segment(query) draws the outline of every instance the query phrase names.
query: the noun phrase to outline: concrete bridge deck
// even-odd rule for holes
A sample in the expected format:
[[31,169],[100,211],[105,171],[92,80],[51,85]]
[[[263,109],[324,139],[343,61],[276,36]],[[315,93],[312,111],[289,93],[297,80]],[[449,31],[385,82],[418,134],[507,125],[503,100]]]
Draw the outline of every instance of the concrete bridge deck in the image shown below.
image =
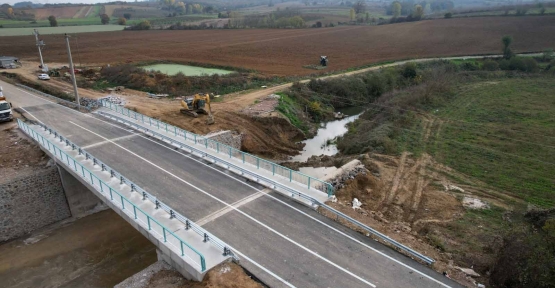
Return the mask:
[[230,245],[235,253],[240,257],[242,265],[271,287],[462,287],[431,269],[329,219],[309,208],[253,182],[247,182],[242,178],[196,157],[183,152],[168,144],[138,133],[122,125],[91,114],[83,114],[48,101],[11,85],[0,82],[10,101],[17,107],[21,107],[26,117],[40,121],[51,127],[154,195],[180,213],[194,221],[203,224],[204,228]]

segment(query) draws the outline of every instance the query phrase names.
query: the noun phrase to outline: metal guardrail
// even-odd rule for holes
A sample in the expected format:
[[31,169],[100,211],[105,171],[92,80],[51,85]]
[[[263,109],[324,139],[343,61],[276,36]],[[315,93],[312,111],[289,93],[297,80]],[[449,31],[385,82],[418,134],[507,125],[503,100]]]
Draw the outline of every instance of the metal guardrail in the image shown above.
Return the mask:
[[263,169],[273,173],[271,175],[278,175],[292,182],[296,182],[302,185],[306,185],[308,189],[313,188],[326,193],[329,197],[334,194],[333,187],[331,184],[288,168],[239,150],[232,147],[176,127],[163,122],[114,104],[105,100],[100,100],[102,106],[128,117],[132,118],[145,124],[160,130],[161,129],[176,136],[199,145],[203,145],[214,152],[227,158],[235,158],[245,163],[250,164],[258,169]]
[[[65,100],[60,98],[43,92],[27,86],[20,84],[15,84],[16,86],[24,89],[34,93],[51,99],[55,101],[60,104],[76,109],[78,108],[78,107],[77,103]],[[90,112],[91,110],[90,108],[82,105],[81,108],[86,110]]]
[[[35,131],[18,118],[18,126],[41,145],[50,151],[71,169],[82,176],[84,180],[90,183],[94,188],[98,188],[101,193],[108,197],[105,193],[109,193],[110,199],[120,206],[125,213],[139,221],[152,232],[152,223],[157,224],[162,230],[162,236],[167,244],[167,236],[172,236],[180,242],[180,247],[176,247],[172,244],[177,250],[181,252],[181,256],[185,256],[184,249],[184,245],[200,257],[200,264],[193,259],[190,259],[199,265],[203,273],[206,269],[206,265],[204,256],[174,233],[149,215],[125,197],[116,191],[73,158],[59,148],[50,141]],[[65,138],[52,129],[41,123],[37,123],[46,131],[47,131],[73,150],[77,150],[80,155],[85,155],[86,160],[93,161],[94,165],[101,167],[102,171],[109,171],[112,178],[119,179],[121,184],[125,184],[131,187],[131,191],[139,193],[143,198],[143,200],[149,200],[156,205],[156,208],[161,208],[170,214],[170,219],[175,218],[182,222],[185,226],[185,230],[191,229],[203,238],[205,242],[210,242],[220,248],[225,256],[230,256],[237,260],[239,260],[227,246],[225,243],[192,221],[178,213],[152,195],[105,164],[81,148]],[[139,218],[137,212],[143,213],[147,220],[147,224]],[[130,204],[133,208],[133,212],[126,208],[126,203]],[[114,200],[114,194],[118,195],[120,199]],[[120,200],[119,204],[116,200]]]
[[98,113],[128,125],[138,130],[154,136],[173,145],[177,145],[181,148],[187,148],[192,153],[196,153],[201,155],[205,158],[209,158],[216,163],[221,163],[230,168],[236,169],[242,173],[261,180],[277,188],[284,190],[291,194],[292,196],[296,196],[319,206],[335,215],[336,220],[342,219],[362,229],[368,233],[404,252],[428,264],[432,264],[436,261],[394,240],[374,229],[327,205],[312,197],[281,184],[277,182],[249,171],[222,159],[213,156],[191,146],[173,139],[150,129],[146,128],[131,121],[106,113],[98,111]]

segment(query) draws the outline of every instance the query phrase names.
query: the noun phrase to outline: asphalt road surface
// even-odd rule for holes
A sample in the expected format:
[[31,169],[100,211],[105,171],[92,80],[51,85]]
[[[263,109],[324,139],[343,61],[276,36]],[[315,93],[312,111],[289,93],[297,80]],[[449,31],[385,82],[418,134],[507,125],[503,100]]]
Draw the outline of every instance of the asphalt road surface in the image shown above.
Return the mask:
[[122,174],[186,217],[200,224],[217,237],[229,244],[240,258],[243,266],[270,287],[463,287],[453,281],[399,253],[347,228],[288,198],[197,158],[166,144],[94,114],[84,114],[49,101],[12,85],[0,81],[4,94],[14,107],[19,107],[26,118],[41,121]]

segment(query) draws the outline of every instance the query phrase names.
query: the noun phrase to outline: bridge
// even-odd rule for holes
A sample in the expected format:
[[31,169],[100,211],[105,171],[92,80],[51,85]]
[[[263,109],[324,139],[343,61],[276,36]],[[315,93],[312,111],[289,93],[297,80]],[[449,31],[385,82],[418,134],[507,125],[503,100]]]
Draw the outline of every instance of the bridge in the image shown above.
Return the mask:
[[[460,285],[406,256],[317,212],[314,207],[328,209],[323,202],[331,191],[326,184],[255,158],[205,140],[197,135],[183,135],[183,131],[173,130],[142,115],[117,107],[103,107],[96,113],[82,113],[14,85],[0,82],[9,100],[29,121],[20,123],[20,128],[33,138],[41,147],[106,203],[157,245],[161,257],[189,278],[199,279],[209,269],[220,262],[235,259],[246,269],[270,287],[461,287]],[[384,241],[389,239],[368,227],[358,226]],[[407,247],[399,246],[414,258],[425,257]]]

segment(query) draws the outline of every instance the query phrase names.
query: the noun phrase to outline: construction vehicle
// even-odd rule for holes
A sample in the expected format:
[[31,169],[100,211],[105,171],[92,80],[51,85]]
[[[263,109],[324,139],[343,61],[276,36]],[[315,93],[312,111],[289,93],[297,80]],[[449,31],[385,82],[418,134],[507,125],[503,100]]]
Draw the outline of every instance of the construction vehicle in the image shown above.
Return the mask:
[[[202,94],[197,94],[192,97],[188,97],[181,100],[182,109],[180,109],[180,112],[186,115],[193,116],[191,117],[197,118],[199,113],[208,115],[207,124],[213,124],[214,120],[212,115],[210,103],[210,98],[209,94],[200,95]],[[205,107],[208,106],[208,109]]]
[[13,121],[12,104],[6,101],[6,97],[3,96],[2,88],[0,85],[0,122],[11,121]]

